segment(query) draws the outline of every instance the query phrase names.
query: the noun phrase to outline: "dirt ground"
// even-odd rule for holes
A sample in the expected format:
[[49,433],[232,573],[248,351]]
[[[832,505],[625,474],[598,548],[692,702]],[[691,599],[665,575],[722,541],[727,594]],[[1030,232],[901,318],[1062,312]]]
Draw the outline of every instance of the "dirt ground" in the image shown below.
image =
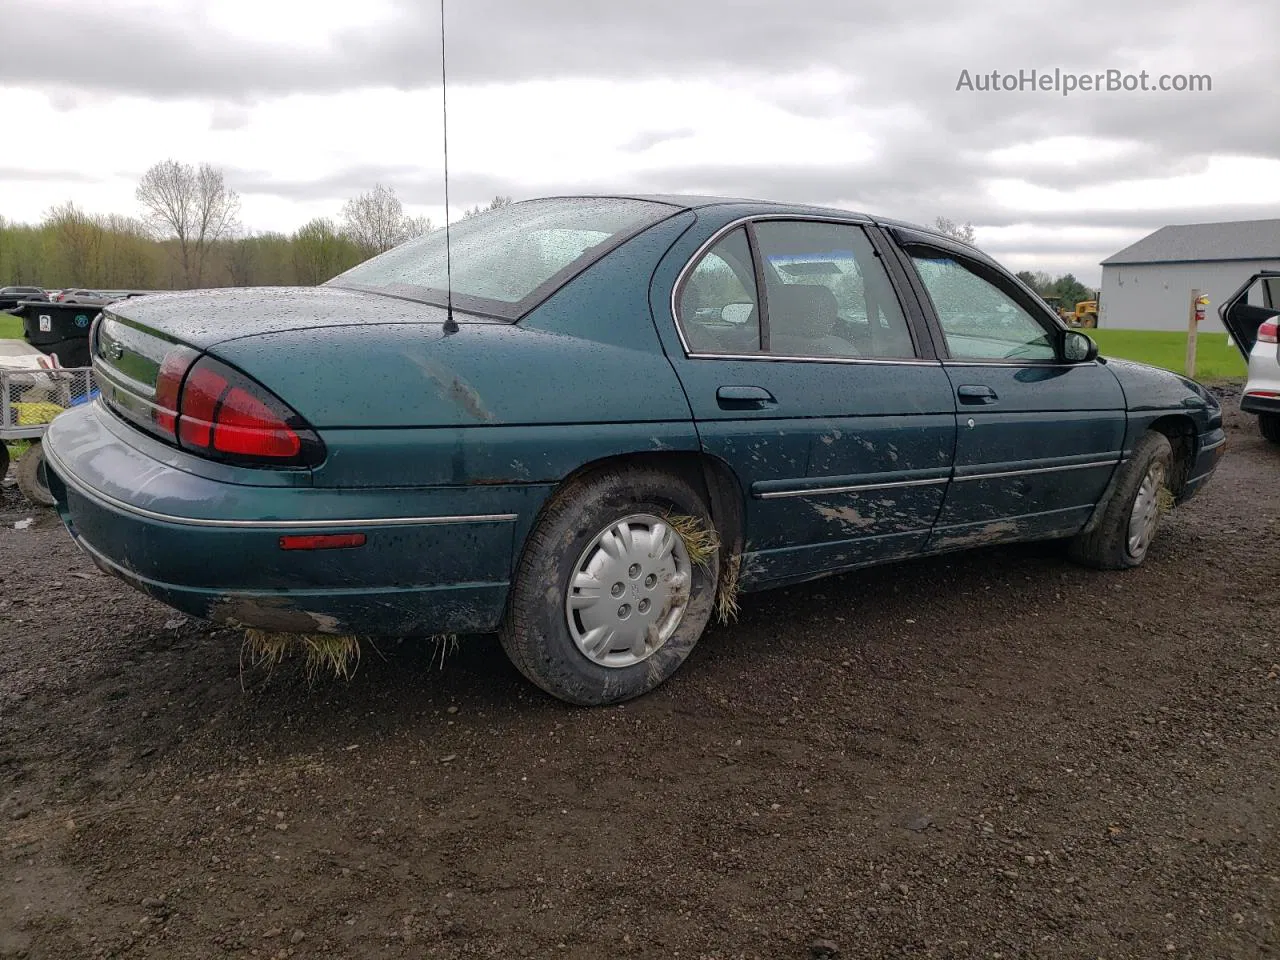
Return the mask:
[[297,666],[242,674],[238,635],[183,618],[94,570],[50,515],[31,511],[7,486],[0,512],[0,957],[700,958],[911,957],[1122,957],[1255,958],[1280,954],[1280,451],[1261,442],[1253,418],[1231,414],[1230,451],[1209,491],[1170,517],[1144,568],[1120,575],[1078,570],[1050,545],[998,548],[887,567],[744,599],[740,624],[711,630],[677,678],[649,697],[616,709],[572,710],[530,689],[506,662],[494,638],[467,639],[441,663],[434,648],[406,641],[367,651],[354,681],[308,684]]

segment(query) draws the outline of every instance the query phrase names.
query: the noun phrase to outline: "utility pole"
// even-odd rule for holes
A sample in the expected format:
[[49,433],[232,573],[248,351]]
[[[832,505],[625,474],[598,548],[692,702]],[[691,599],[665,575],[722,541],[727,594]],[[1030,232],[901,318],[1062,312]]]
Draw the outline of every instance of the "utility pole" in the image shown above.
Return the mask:
[[1196,368],[1198,324],[1204,319],[1206,307],[1208,303],[1208,297],[1203,295],[1199,289],[1192,289],[1189,314],[1185,373],[1187,377],[1194,379]]

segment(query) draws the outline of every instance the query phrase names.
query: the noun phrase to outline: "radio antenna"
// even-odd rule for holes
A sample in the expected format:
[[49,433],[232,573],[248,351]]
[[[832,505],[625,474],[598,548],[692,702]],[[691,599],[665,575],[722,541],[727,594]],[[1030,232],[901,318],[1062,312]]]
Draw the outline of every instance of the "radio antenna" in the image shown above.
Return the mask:
[[445,16],[445,0],[440,0],[441,46],[441,61],[443,136],[444,186],[446,253],[447,305],[447,314],[444,330],[446,334],[458,332],[459,328],[454,318],[453,309],[450,220],[448,142],[447,79]]

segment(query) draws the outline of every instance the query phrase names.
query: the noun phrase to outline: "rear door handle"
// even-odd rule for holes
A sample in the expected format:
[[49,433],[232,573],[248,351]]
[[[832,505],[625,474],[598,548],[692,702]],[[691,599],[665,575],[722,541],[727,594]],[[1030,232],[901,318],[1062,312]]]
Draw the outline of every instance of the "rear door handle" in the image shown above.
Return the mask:
[[772,394],[764,388],[757,386],[720,386],[717,391],[717,399],[719,406],[723,409],[757,409],[776,404],[776,400]]
[[957,393],[960,403],[968,405],[978,405],[995,403],[998,399],[997,395],[991,387],[984,385],[962,385],[957,388]]

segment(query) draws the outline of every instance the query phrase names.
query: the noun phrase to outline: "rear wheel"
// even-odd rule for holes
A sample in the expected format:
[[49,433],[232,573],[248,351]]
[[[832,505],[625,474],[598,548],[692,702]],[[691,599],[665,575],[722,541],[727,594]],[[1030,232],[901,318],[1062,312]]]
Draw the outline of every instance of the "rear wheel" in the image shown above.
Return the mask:
[[1077,562],[1100,569],[1124,569],[1138,566],[1143,562],[1156,533],[1166,500],[1170,495],[1167,486],[1173,456],[1171,444],[1163,434],[1149,431],[1137,444],[1129,461],[1123,465],[1114,490],[1101,519],[1094,529],[1070,540],[1069,553]]
[[711,617],[719,566],[719,550],[687,541],[676,527],[713,530],[704,500],[686,481],[657,469],[605,469],[575,482],[558,493],[531,534],[515,576],[500,639],[510,659],[526,678],[550,694],[575,705],[601,705],[623,701],[649,692],[675,673],[693,648]]
[[0,482],[4,479],[7,473],[10,462],[10,456],[7,445],[2,441],[0,441]]
[[41,443],[37,441],[19,458],[16,470],[16,478],[19,489],[28,500],[40,506],[53,507],[56,501],[49,489],[44,473],[44,457]]
[[1273,443],[1280,444],[1280,414],[1274,413],[1264,413],[1259,415],[1259,426],[1262,436],[1267,440]]

